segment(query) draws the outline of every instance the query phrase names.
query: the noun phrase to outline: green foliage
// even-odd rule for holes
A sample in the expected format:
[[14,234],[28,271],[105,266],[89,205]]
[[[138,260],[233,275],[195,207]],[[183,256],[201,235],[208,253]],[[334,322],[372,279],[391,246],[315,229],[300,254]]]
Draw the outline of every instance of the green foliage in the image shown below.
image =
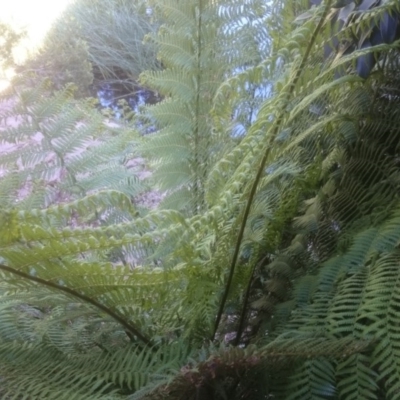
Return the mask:
[[78,102],[73,101],[74,87],[70,86],[50,96],[46,89],[50,85],[48,81],[34,89],[15,88],[11,97],[3,97],[0,119],[2,125],[1,138],[4,148],[0,163],[3,173],[1,194],[3,206],[12,207],[17,199],[23,209],[47,207],[53,204],[72,200],[105,188],[121,191],[127,195],[134,196],[142,189],[139,181],[128,167],[127,162],[133,155],[133,144],[137,136],[133,130],[126,126],[109,123],[94,109],[92,101]]
[[[71,19],[71,25],[78,27],[78,35],[88,46],[89,60],[95,69],[106,78],[120,80],[127,79],[129,85],[129,80],[137,80],[141,72],[147,69],[154,69],[158,67],[154,48],[148,44],[143,43],[145,35],[155,31],[157,24],[147,12],[148,7],[144,1],[140,0],[131,1],[123,0],[93,1],[77,0],[67,9],[63,18]],[[56,27],[62,30],[66,23],[61,19]],[[55,27],[54,39],[64,36],[61,31],[58,35]],[[54,36],[50,33],[49,37]]]
[[[162,206],[152,211],[136,212],[130,199],[136,192],[125,174],[124,161],[135,146],[132,129],[117,128],[111,134],[85,103],[69,101],[68,89],[48,99],[42,90],[16,92],[20,98],[11,111],[26,116],[21,125],[4,131],[4,141],[22,141],[40,131],[47,140],[45,149],[15,149],[3,162],[8,195],[2,198],[0,233],[0,341],[2,389],[5,396],[33,398],[176,399],[360,399],[399,399],[399,296],[398,291],[400,224],[398,151],[400,144],[398,53],[399,41],[324,59],[324,47],[335,39],[340,43],[384,17],[384,12],[400,13],[396,1],[353,15],[346,26],[332,34],[330,0],[313,8],[303,17],[309,2],[287,1],[264,6],[248,1],[249,13],[244,12],[243,2],[220,3],[203,0],[184,1],[173,0],[151,3],[164,24],[154,38],[165,70],[145,73],[142,78],[165,97],[163,102],[144,111],[160,129],[140,146],[154,161],[155,179],[171,192]],[[11,202],[15,192],[30,179],[40,180],[45,194],[50,192],[44,150],[52,153],[69,178],[55,186],[69,195],[62,204],[31,191],[20,203]],[[246,44],[255,25],[239,30],[245,15],[266,26],[272,46],[265,49],[248,44],[249,51],[228,51],[227,41],[234,37]],[[378,62],[366,81],[358,75],[357,60],[368,53],[376,53]],[[79,153],[76,166],[68,154],[82,147],[87,137],[99,139],[101,143],[89,154]],[[112,257],[127,250],[140,257],[141,265],[136,268]],[[252,103],[252,92],[262,81],[269,90]],[[246,134],[240,138],[232,137],[232,128],[240,122]],[[110,166],[118,165],[121,179],[111,180]],[[243,124],[243,106],[255,114]],[[175,170],[180,178],[168,178]]]
[[48,34],[42,47],[23,64],[19,69],[25,72],[26,76],[26,83],[30,83],[33,88],[42,80],[48,78],[52,80],[55,90],[61,90],[65,85],[73,83],[77,89],[75,92],[76,97],[88,96],[90,87],[94,80],[93,66],[90,60],[89,48],[87,42],[77,35],[78,29],[73,20],[69,24],[66,20],[64,25],[54,25],[52,33]]
[[134,84],[137,80],[140,73],[146,69],[158,67],[154,49],[148,44],[143,43],[145,35],[154,31],[155,27],[150,16],[146,14],[146,8],[144,3],[139,1],[116,0],[96,1],[76,0],[69,5],[50,30],[43,45],[38,54],[26,63],[25,69],[36,74],[40,77],[50,77],[59,90],[67,83],[74,83],[78,88],[77,95],[88,95],[94,80],[102,80],[115,81],[125,86],[129,90],[133,90]]
[[[86,196],[96,196],[106,189],[127,197],[129,203],[147,188],[138,179],[139,167],[130,167],[130,159],[137,157],[134,144],[138,136],[132,128],[122,123],[118,125],[108,122],[99,112],[94,109],[92,101],[74,101],[74,87],[70,86],[52,95],[47,89],[51,83],[46,81],[33,90],[15,86],[1,99],[0,124],[2,152],[0,163],[2,177],[0,181],[0,198],[2,209],[51,209],[52,206],[77,201]],[[54,224],[56,228],[89,224],[93,226],[106,225],[115,222],[129,221],[137,211],[130,209],[118,211],[113,200],[116,196],[111,193],[111,200],[100,203],[96,206],[95,202],[83,213],[67,220],[63,215],[54,219],[47,226]],[[117,258],[125,262],[133,256],[126,248]]]

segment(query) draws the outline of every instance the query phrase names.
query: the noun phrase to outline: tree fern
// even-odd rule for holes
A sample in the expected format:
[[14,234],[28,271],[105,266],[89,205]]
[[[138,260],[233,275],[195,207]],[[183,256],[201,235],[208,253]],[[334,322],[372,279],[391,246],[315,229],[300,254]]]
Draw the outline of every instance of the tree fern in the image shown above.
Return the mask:
[[[398,148],[397,41],[355,51],[324,58],[327,44],[346,43],[354,29],[355,36],[390,12],[397,16],[398,5],[390,2],[367,11],[355,5],[342,30],[333,31],[331,16],[347,12],[329,1],[307,11],[308,2],[277,2],[267,7],[269,14],[261,16],[273,46],[260,59],[243,56],[244,69],[228,77],[229,69],[203,58],[216,51],[221,42],[209,39],[211,34],[220,33],[222,50],[227,27],[221,14],[234,15],[232,26],[240,39],[240,9],[235,2],[225,9],[212,2],[173,2],[157,4],[166,24],[157,37],[165,70],[143,76],[166,97],[163,103],[146,110],[162,128],[140,148],[151,153],[153,144],[161,151],[156,179],[182,165],[192,167],[179,171],[181,180],[163,181],[172,192],[169,199],[184,202],[138,214],[131,201],[130,187],[121,189],[106,178],[90,183],[67,163],[69,172],[83,189],[61,204],[34,202],[15,205],[7,198],[1,216],[0,353],[5,395],[38,397],[187,399],[262,398],[397,398],[399,376],[397,275],[399,259]],[[241,104],[249,104],[249,93],[242,89],[266,80],[270,91],[253,104],[257,118],[248,120],[241,139],[230,137],[235,121],[225,124]],[[110,260],[110,252],[121,251],[126,246],[135,251],[150,250],[138,268]],[[51,114],[64,115],[57,102],[36,102],[32,108],[42,124]],[[62,154],[75,149],[75,130],[50,143]],[[357,61],[370,53],[376,53],[377,62],[366,80],[360,76]],[[126,217],[96,225],[95,216],[107,216],[110,209]],[[22,138],[34,130],[29,119],[12,133]],[[21,151],[10,158],[15,162],[20,157],[35,170],[37,155],[30,158]],[[106,139],[123,138],[120,152],[131,132],[122,129]],[[229,137],[229,147],[220,150],[214,138]],[[7,185],[17,189],[26,178],[17,171],[18,182]],[[102,177],[105,160],[101,158],[97,171]],[[29,92],[22,97],[23,106],[34,96]],[[235,57],[235,53],[222,52],[222,56]],[[214,72],[218,78],[206,81]],[[180,152],[182,142],[187,153]]]

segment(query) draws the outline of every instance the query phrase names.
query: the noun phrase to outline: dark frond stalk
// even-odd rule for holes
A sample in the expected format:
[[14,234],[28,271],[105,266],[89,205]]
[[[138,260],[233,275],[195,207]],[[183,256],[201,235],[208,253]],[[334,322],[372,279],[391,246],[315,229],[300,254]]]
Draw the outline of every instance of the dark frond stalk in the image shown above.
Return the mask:
[[240,341],[243,332],[247,311],[248,301],[250,296],[252,283],[253,283],[255,272],[262,266],[265,261],[269,256],[269,255],[264,256],[259,262],[254,264],[249,280],[247,286],[242,306],[241,314],[240,314],[238,327],[235,339],[233,343],[235,346],[239,345]]
[[90,304],[99,309],[108,315],[124,327],[127,332],[128,337],[133,341],[133,336],[135,336],[147,345],[149,346],[153,346],[152,341],[143,334],[142,334],[138,328],[124,319],[109,308],[89,297],[76,291],[76,290],[50,282],[40,278],[32,276],[21,271],[15,269],[11,267],[0,264],[0,270],[5,271],[18,276],[27,280],[33,281],[40,284],[57,290],[66,293],[83,301]]
[[266,162],[270,153],[270,144],[275,138],[281,127],[286,108],[292,95],[296,85],[303,71],[312,48],[319,33],[323,25],[327,15],[331,7],[332,0],[327,0],[323,13],[320,20],[311,37],[310,42],[300,63],[291,81],[288,86],[286,96],[278,113],[276,121],[271,130],[271,134],[268,141],[264,155],[262,159],[250,191],[240,227],[231,264],[230,267],[229,274],[222,299],[219,308],[211,340],[214,340],[222,317],[223,312],[229,293],[243,237],[245,229],[251,208],[258,185],[263,173]]

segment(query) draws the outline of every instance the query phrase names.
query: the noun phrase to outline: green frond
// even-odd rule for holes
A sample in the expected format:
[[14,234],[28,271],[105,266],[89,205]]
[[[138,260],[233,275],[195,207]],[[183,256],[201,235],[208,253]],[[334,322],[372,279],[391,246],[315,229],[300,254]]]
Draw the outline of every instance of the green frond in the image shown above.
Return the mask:
[[[36,345],[24,346],[8,343],[0,347],[0,352],[4,361],[1,370],[2,376],[6,378],[9,390],[4,391],[4,396],[15,395],[54,399],[58,398],[91,399],[113,399],[126,398],[127,394],[134,392],[136,388],[143,387],[151,380],[154,387],[159,382],[167,381],[172,372],[181,366],[183,359],[187,357],[187,350],[181,346],[167,346],[162,350],[154,352],[150,349],[135,351],[128,347],[111,353],[93,349],[91,353],[70,355],[51,349],[44,345]],[[15,376],[15,372],[22,363],[27,364],[23,375]],[[42,367],[30,368],[29,365],[33,365],[37,362]],[[90,375],[86,372],[91,369]]]
[[13,98],[7,100],[12,103],[11,108],[2,110],[0,118],[6,121],[12,118],[14,126],[1,128],[1,140],[8,150],[1,158],[0,165],[4,169],[2,183],[8,190],[2,191],[4,205],[10,207],[14,205],[16,197],[23,207],[32,207],[37,208],[51,205],[58,201],[69,201],[93,191],[108,189],[120,190],[132,196],[136,195],[145,188],[126,166],[123,150],[128,142],[134,140],[134,135],[131,130],[123,129],[115,136],[109,131],[100,114],[91,108],[90,102],[76,102],[71,97],[71,89],[67,88],[50,96],[43,86],[35,89],[16,89]]

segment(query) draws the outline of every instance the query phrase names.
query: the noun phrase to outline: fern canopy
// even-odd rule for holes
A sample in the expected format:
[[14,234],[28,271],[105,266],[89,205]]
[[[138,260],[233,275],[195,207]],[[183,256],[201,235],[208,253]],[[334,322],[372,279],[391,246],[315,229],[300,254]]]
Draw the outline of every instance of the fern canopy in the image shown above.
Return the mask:
[[[87,101],[74,101],[67,88],[49,98],[45,84],[31,91],[15,87],[11,105],[2,116],[1,140],[11,148],[2,158],[0,233],[0,373],[3,398],[146,399],[400,399],[399,308],[400,175],[399,164],[400,128],[399,113],[399,5],[394,1],[333,2],[273,1],[151,1],[151,9],[161,25],[159,32],[150,38],[158,48],[163,70],[145,72],[141,79],[164,97],[161,103],[142,109],[142,117],[155,126],[155,132],[143,139],[128,122],[110,128]],[[136,154],[147,156],[154,173],[149,182],[167,192],[161,206],[149,211],[137,206],[136,197],[145,188],[127,163]],[[17,126],[11,128],[6,119],[19,114]],[[380,31],[380,43],[369,40]]]

